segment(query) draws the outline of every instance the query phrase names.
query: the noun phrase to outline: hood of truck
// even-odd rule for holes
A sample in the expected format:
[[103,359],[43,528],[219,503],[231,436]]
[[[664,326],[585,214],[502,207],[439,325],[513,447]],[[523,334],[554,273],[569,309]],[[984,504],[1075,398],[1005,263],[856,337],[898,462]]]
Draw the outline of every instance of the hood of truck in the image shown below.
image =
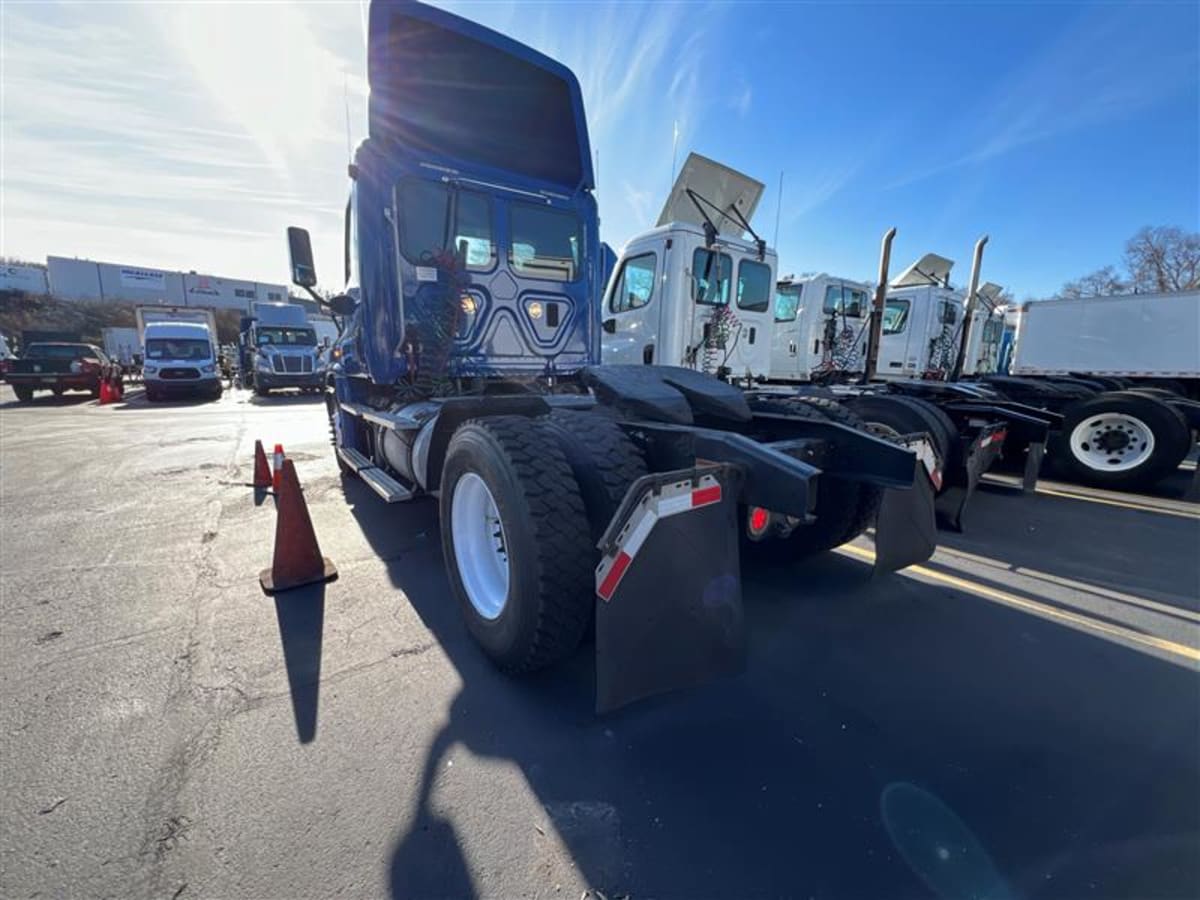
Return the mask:
[[370,139],[399,146],[432,164],[488,170],[511,181],[513,176],[572,192],[595,187],[582,95],[576,78],[567,67],[494,31],[444,11],[407,0],[372,0],[369,19],[368,74],[369,87],[368,126]]

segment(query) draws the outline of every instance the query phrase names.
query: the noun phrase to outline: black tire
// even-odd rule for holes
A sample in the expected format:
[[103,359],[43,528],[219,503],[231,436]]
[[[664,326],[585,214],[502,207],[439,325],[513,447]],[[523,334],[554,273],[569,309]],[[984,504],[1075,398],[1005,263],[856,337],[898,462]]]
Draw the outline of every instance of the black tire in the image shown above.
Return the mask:
[[256,396],[261,397],[267,397],[270,395],[271,389],[256,384],[253,389]]
[[[877,510],[882,495],[877,489],[841,479],[824,476],[820,479],[814,513],[815,521],[810,524],[800,524],[786,537],[769,536],[761,540],[753,540],[742,530],[742,552],[746,558],[762,564],[783,565],[829,550],[846,542],[865,530]],[[753,410],[768,413],[784,413],[812,419],[833,421],[866,430],[865,424],[835,401],[823,397],[799,396],[780,398],[761,398],[752,402]]]
[[13,389],[18,402],[23,403],[28,403],[32,401],[34,394],[34,389],[30,387],[14,385]]
[[876,433],[893,432],[897,435],[923,432],[929,435],[944,465],[949,465],[952,451],[957,440],[957,431],[948,416],[933,404],[916,398],[888,394],[884,395],[863,395],[847,401],[848,406],[869,426],[880,426]]
[[[839,546],[864,533],[874,520],[883,496],[883,490],[877,486],[857,484],[859,495],[854,513],[846,522],[846,526],[837,542],[831,546]],[[844,404],[832,400],[809,396],[801,399],[810,406],[815,408],[832,421],[860,431],[869,432],[869,428],[862,418]]]
[[[1159,399],[1130,391],[1106,393],[1071,405],[1066,411],[1062,430],[1055,435],[1051,447],[1051,458],[1060,471],[1076,480],[1103,488],[1128,489],[1148,486],[1176,469],[1190,448],[1191,436],[1185,421],[1179,412]],[[1136,467],[1121,471],[1106,471],[1075,455],[1072,448],[1072,433],[1091,418],[1100,426],[1099,417],[1106,412],[1136,419],[1149,429],[1154,439],[1153,451],[1145,461]],[[1120,460],[1121,451],[1115,451],[1110,458]]]
[[[584,500],[555,434],[544,422],[519,416],[497,416],[468,421],[458,428],[450,440],[441,479],[440,508],[442,545],[449,581],[474,639],[500,668],[515,673],[533,671],[555,663],[575,650],[586,630],[594,609],[593,571],[599,555],[592,544]],[[467,473],[477,475],[489,489],[500,519],[509,566],[508,593],[496,618],[486,619],[474,606],[462,581],[453,538],[453,499],[457,485]]]
[[588,517],[593,542],[599,540],[631,485],[648,471],[645,459],[632,441],[614,421],[598,413],[575,410],[555,410],[544,420],[547,427],[555,436],[578,484]]
[[159,393],[148,386],[145,389],[145,397],[148,403],[152,403],[157,402],[160,398]]
[[334,422],[334,417],[337,412],[336,394],[334,388],[330,387],[325,392],[324,397],[328,420],[329,438],[339,470],[344,476],[357,477],[355,470],[344,462],[338,451],[338,445],[336,428]]

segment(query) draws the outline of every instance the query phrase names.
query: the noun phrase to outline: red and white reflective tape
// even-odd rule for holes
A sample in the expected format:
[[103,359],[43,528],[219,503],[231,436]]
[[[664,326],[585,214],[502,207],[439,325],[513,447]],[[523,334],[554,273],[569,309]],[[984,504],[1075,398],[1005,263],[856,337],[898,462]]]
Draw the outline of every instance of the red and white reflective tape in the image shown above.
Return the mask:
[[909,445],[925,469],[936,492],[941,490],[943,478],[936,452],[934,450],[929,440],[923,438]]
[[604,601],[610,600],[636,555],[659,520],[675,515],[719,503],[723,497],[721,483],[713,475],[702,475],[695,484],[689,479],[664,486],[659,493],[648,490],[617,537],[613,550],[604,556],[596,570],[597,595]]
[[987,447],[992,443],[1002,443],[1006,438],[1007,434],[1006,430],[1000,430],[985,435],[980,441],[978,445],[980,449]]

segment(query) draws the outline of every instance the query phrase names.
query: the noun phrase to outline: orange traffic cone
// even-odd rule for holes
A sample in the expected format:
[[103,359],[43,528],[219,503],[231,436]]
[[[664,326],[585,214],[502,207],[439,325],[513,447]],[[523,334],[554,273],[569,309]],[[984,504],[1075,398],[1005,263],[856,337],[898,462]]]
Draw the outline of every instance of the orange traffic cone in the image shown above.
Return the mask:
[[266,457],[261,440],[256,440],[255,445],[253,487],[257,489],[266,489],[272,487],[274,481],[271,469]]
[[282,469],[285,458],[283,448],[281,444],[277,443],[274,448],[273,457],[273,476],[272,483],[274,491],[278,493],[280,489],[282,473]]
[[262,571],[259,582],[266,593],[271,594],[310,584],[332,580],[337,577],[337,570],[331,560],[322,556],[292,460],[285,460],[280,471],[281,487],[277,489],[277,518],[272,568]]

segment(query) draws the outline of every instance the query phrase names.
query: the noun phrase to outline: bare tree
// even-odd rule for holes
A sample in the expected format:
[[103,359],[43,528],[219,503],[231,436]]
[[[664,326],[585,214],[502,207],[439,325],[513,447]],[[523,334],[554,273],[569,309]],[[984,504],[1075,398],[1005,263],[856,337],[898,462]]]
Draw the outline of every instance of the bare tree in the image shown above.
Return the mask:
[[1065,283],[1055,297],[1061,299],[1076,299],[1085,297],[1102,296],[1129,292],[1129,284],[1113,266],[1109,265],[1071,281]]
[[1131,275],[1132,287],[1139,292],[1175,292],[1200,288],[1200,232],[1187,232],[1178,227],[1163,226],[1153,227],[1141,228],[1127,243],[1125,251],[1125,264]]

